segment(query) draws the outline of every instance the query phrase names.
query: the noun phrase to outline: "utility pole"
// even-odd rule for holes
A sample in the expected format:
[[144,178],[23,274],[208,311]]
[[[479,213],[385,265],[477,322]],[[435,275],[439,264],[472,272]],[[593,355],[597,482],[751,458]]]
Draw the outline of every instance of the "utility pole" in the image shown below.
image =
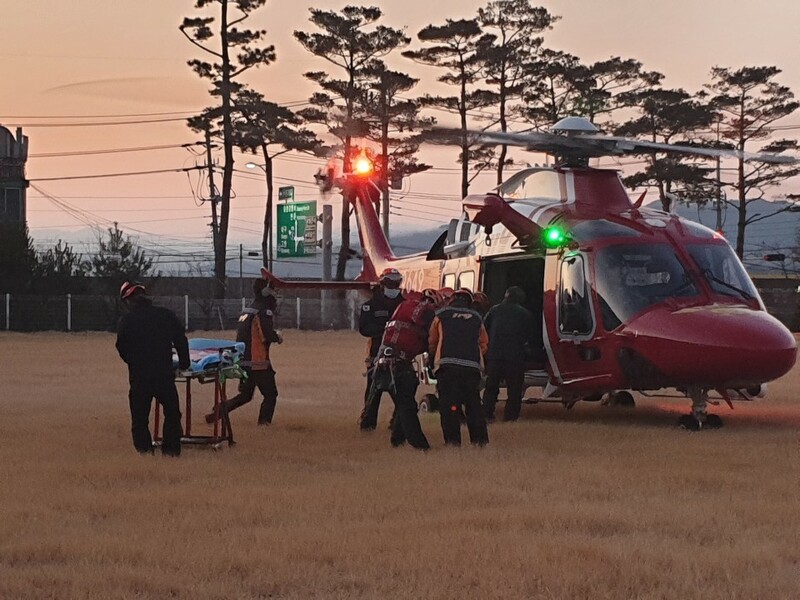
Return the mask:
[[324,204],[322,215],[322,254],[323,264],[322,281],[330,281],[332,276],[332,223],[333,219],[332,208],[331,204]]
[[[324,203],[321,217],[322,225],[322,238],[321,242],[323,267],[322,272],[322,281],[330,281],[332,278],[332,224],[333,220],[332,205]],[[321,318],[323,327],[331,326],[331,299],[332,295],[329,290],[322,290],[320,298],[321,300]]]
[[216,257],[217,247],[218,220],[217,213],[217,200],[218,196],[216,188],[214,184],[214,173],[211,150],[211,144],[210,129],[207,125],[205,132],[206,157],[209,181],[209,194],[212,212],[212,238]]
[[240,297],[244,297],[243,288],[243,244],[239,243],[239,267],[240,275],[239,279],[240,285],[239,284]]

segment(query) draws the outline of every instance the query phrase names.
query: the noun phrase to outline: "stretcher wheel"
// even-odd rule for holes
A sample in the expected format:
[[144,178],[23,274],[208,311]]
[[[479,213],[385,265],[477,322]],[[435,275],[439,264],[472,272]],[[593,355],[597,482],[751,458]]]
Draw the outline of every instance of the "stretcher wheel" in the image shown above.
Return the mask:
[[418,403],[418,407],[419,411],[425,413],[438,411],[439,406],[439,402],[438,397],[434,394],[428,393],[421,398]]

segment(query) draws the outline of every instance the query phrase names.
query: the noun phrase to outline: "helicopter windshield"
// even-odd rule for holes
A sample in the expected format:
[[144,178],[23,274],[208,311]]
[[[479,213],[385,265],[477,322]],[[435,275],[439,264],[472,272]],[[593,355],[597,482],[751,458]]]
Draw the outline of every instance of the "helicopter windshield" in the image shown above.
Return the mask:
[[687,244],[687,250],[698,266],[714,292],[723,295],[747,302],[757,297],[758,293],[735,254],[728,244]]
[[698,295],[698,290],[689,274],[681,263],[672,247],[666,244],[611,245],[598,251],[595,266],[595,286],[600,302],[602,319],[605,329],[610,331],[629,320],[644,309],[672,297],[688,298]]

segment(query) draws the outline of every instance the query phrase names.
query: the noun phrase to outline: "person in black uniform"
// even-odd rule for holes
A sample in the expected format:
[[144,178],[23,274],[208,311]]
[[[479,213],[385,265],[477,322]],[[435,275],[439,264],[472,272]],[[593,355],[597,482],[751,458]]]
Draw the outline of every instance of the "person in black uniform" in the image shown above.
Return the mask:
[[364,407],[359,418],[359,425],[361,430],[366,431],[376,430],[380,401],[382,394],[371,394],[376,357],[380,346],[385,327],[395,310],[404,301],[400,288],[402,281],[402,275],[397,269],[387,268],[381,274],[379,280],[380,286],[376,288],[371,299],[362,305],[359,317],[359,333],[369,339],[367,346],[367,381],[364,396]]
[[483,446],[489,442],[486,423],[482,409],[479,389],[483,364],[483,357],[487,350],[488,338],[480,314],[471,308],[473,300],[471,292],[462,288],[454,293],[451,305],[438,311],[430,329],[429,340],[429,356],[434,358],[440,405],[440,418],[445,445],[461,446],[460,417],[460,407],[464,406],[471,444]]
[[412,346],[410,341],[394,344],[385,337],[373,373],[372,397],[388,391],[394,403],[395,409],[392,419],[390,441],[392,447],[399,447],[407,442],[416,449],[427,450],[430,446],[422,430],[418,415],[418,408],[415,396],[419,383],[419,379],[413,363],[415,357],[427,348],[428,333],[441,297],[435,290],[426,288],[418,299],[412,293],[393,314],[393,319],[387,327],[387,333],[393,326],[412,334],[409,338],[416,338]]
[[[224,409],[230,412],[250,402],[257,387],[263,396],[258,417],[258,425],[271,425],[276,405],[278,393],[273,365],[270,356],[270,347],[272,343],[282,344],[283,338],[274,328],[274,313],[277,303],[274,293],[267,280],[257,279],[253,283],[254,301],[239,315],[236,341],[245,343],[245,353],[241,363],[247,376],[239,385],[239,393],[224,403]],[[213,423],[218,416],[213,412],[206,415],[206,422]]]
[[177,351],[179,369],[187,369],[190,365],[188,343],[183,327],[174,313],[168,309],[154,306],[146,295],[144,286],[126,281],[120,288],[120,298],[129,308],[129,312],[121,318],[118,328],[116,347],[120,356],[128,366],[130,387],[129,398],[133,444],[139,453],[153,453],[153,447],[149,424],[150,408],[154,397],[162,406],[164,417],[162,451],[164,455],[179,456],[181,451],[182,426],[177,389],[175,385],[172,352],[173,346]]
[[505,380],[507,389],[507,398],[503,417],[503,421],[516,421],[520,414],[524,380],[526,355],[530,352],[534,330],[534,318],[531,312],[521,305],[525,300],[525,293],[520,287],[512,286],[507,289],[503,302],[491,308],[485,316],[484,322],[489,338],[486,369],[486,385],[483,397],[483,408],[487,421],[492,422],[495,418],[495,410],[501,378]]

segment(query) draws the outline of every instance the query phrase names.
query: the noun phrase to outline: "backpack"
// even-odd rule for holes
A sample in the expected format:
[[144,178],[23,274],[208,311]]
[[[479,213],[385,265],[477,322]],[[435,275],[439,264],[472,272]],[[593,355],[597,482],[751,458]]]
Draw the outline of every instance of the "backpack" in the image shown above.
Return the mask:
[[421,294],[409,294],[406,298],[397,308],[385,328],[382,340],[382,346],[392,348],[394,357],[406,360],[411,360],[416,356],[426,351],[429,330],[435,311],[434,305],[424,300]]

